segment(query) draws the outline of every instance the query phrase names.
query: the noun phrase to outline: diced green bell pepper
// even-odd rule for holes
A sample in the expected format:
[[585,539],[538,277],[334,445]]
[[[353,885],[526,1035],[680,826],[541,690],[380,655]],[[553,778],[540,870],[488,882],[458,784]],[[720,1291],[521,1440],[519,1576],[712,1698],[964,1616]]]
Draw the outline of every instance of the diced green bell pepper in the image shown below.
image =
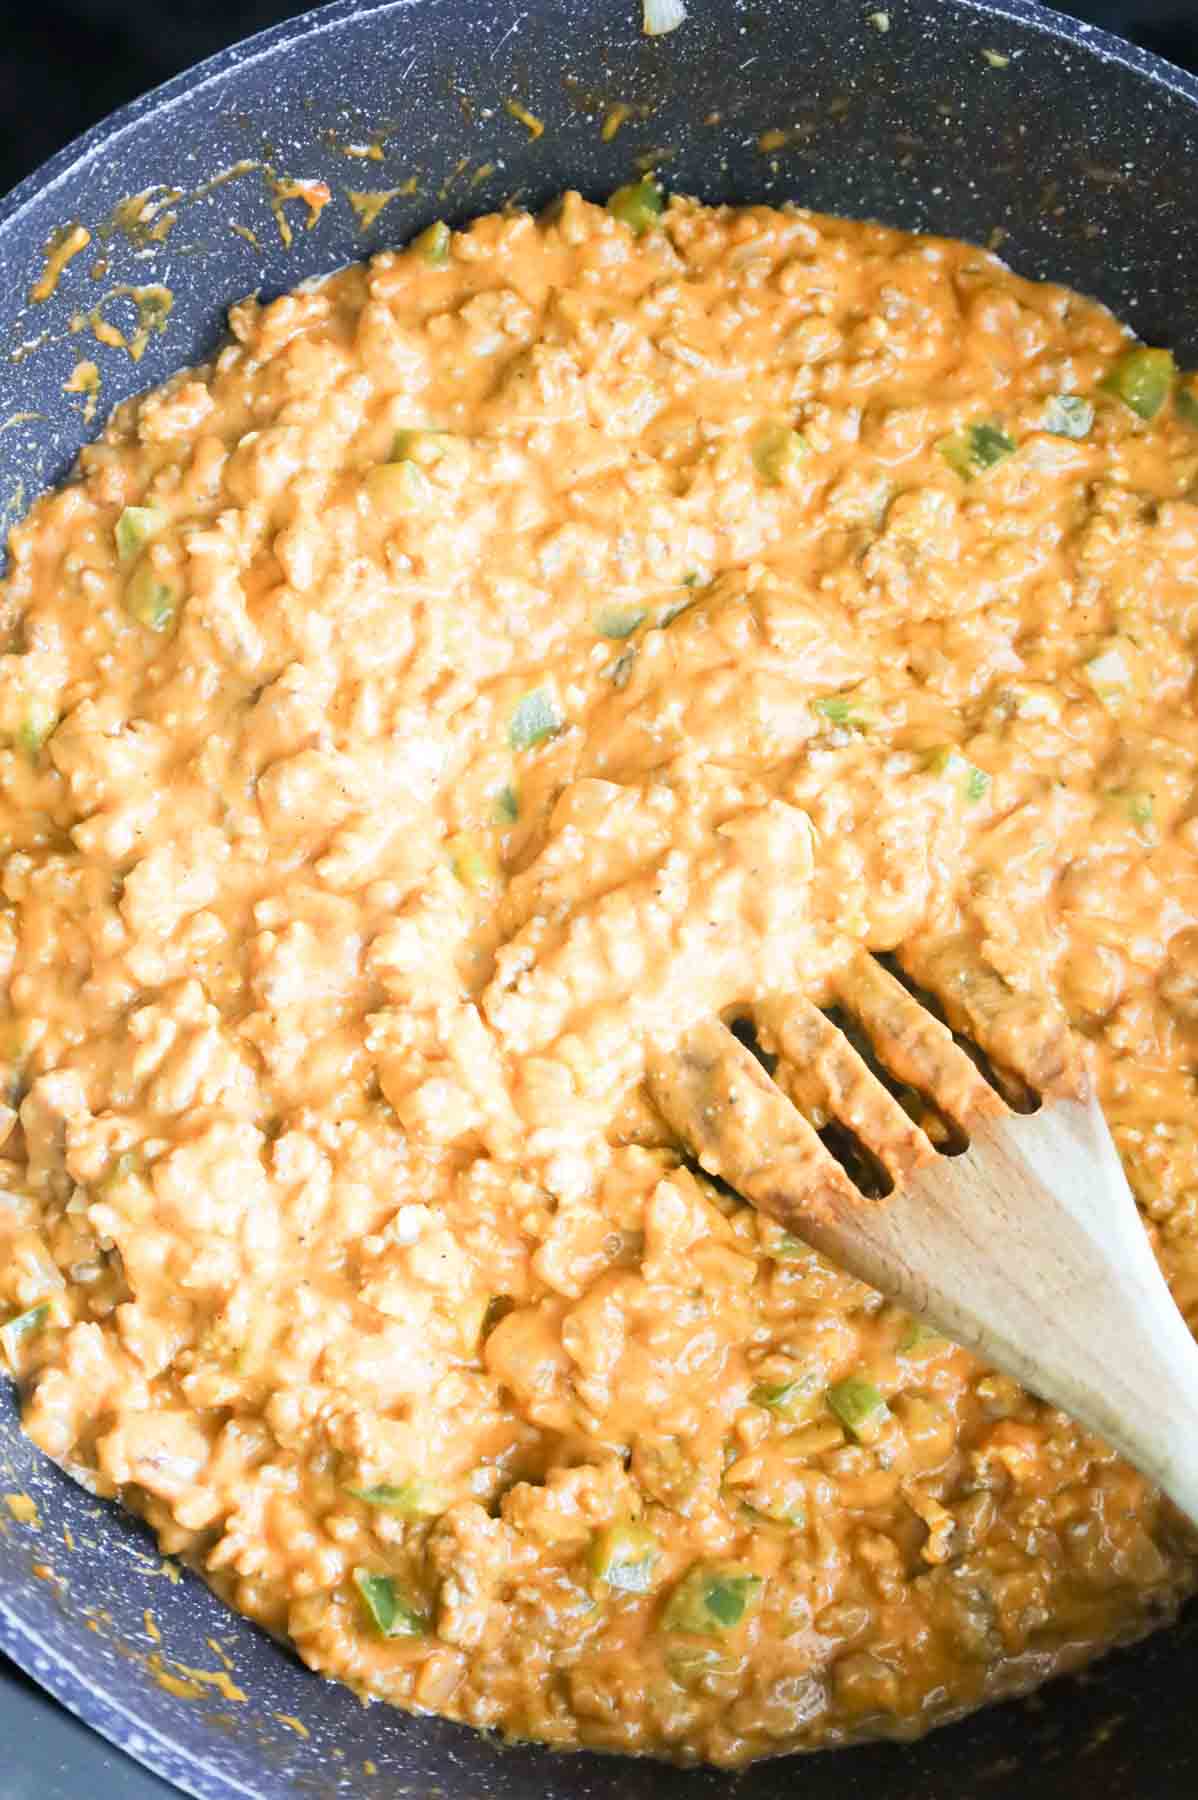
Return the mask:
[[45,1325],[49,1316],[49,1302],[41,1302],[8,1320],[0,1329],[0,1342],[11,1369],[17,1373],[21,1349],[25,1341]]
[[800,432],[783,424],[776,424],[765,429],[755,441],[752,454],[754,465],[762,479],[771,485],[781,485],[809,452],[809,445]]
[[555,736],[561,729],[563,722],[552,687],[545,686],[531,691],[521,697],[511,715],[508,731],[508,739],[512,750],[523,751],[536,747]]
[[1076,440],[1084,439],[1090,432],[1094,417],[1093,403],[1083,397],[1075,394],[1059,394],[1050,397],[1046,404],[1041,424],[1043,430],[1050,434]]
[[856,1441],[866,1444],[874,1442],[880,1434],[890,1416],[890,1411],[881,1393],[873,1383],[861,1376],[852,1376],[834,1385],[827,1390],[827,1403],[847,1431]]
[[173,588],[160,580],[149,561],[143,558],[136,566],[126,583],[124,597],[125,610],[140,624],[157,633],[166,633],[174,623],[177,603]]
[[430,268],[443,269],[449,263],[452,233],[445,221],[437,220],[420,232],[412,242],[412,248]]
[[627,1522],[606,1527],[595,1535],[590,1546],[589,1562],[592,1573],[611,1587],[625,1592],[644,1593],[651,1590],[656,1566],[662,1552],[658,1540],[648,1529],[636,1523]]
[[666,1631],[719,1636],[738,1627],[759,1606],[764,1585],[763,1578],[738,1565],[714,1562],[695,1564],[673,1590],[663,1616],[663,1626]]
[[1143,420],[1150,421],[1156,417],[1167,399],[1174,380],[1176,364],[1170,351],[1139,346],[1124,353],[1112,367],[1100,385],[1103,390],[1116,396]]
[[160,509],[142,506],[129,506],[123,509],[115,528],[115,539],[119,560],[123,563],[132,562],[153,538],[162,530],[166,522],[166,516]]
[[619,188],[607,200],[607,210],[631,229],[639,237],[659,224],[665,208],[665,197],[661,186],[649,175],[639,181]]
[[446,1509],[447,1501],[444,1492],[436,1483],[420,1478],[413,1478],[399,1484],[381,1484],[366,1488],[348,1488],[350,1493],[365,1504],[412,1518],[436,1517]]
[[965,480],[973,480],[1013,455],[1018,445],[995,421],[981,421],[940,440],[939,447],[941,454],[952,469]]
[[359,1568],[354,1571],[353,1579],[367,1615],[378,1635],[385,1638],[424,1635],[428,1628],[427,1620],[397,1586],[393,1578]]

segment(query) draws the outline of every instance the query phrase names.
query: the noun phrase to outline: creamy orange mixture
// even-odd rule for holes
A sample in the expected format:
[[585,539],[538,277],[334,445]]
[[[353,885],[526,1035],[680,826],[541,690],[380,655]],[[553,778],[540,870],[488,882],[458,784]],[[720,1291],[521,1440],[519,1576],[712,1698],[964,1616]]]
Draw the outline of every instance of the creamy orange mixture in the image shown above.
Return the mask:
[[873,1733],[904,1736],[1150,1628],[1194,1585],[1194,1542],[1145,1482],[1069,1421],[905,1316],[687,1166],[645,1091],[646,1047],[798,993],[826,1005],[864,945],[941,990],[965,967],[1063,1013],[1090,1042],[1105,1105],[1179,1304],[1198,1324],[1198,827],[1194,690],[1198,597],[1198,396],[1100,308],[964,245],[782,210],[712,210],[643,193],[604,211],[570,195],[545,218],[489,217],[266,305],[242,302],[215,362],[122,409],[71,480],[12,533],[0,667],[3,1056],[0,1331],[38,1445],[141,1513],[245,1614],[291,1639],[310,1666],[395,1702],[532,1738],[726,1762]]

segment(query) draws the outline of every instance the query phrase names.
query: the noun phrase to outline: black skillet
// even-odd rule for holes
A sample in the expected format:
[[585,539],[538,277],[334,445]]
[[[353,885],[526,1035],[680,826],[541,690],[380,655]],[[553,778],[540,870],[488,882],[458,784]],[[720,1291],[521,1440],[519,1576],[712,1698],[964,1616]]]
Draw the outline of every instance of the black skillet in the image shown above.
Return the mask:
[[[460,220],[517,196],[535,206],[570,184],[599,196],[651,161],[673,186],[712,200],[781,199],[995,243],[1022,273],[1055,277],[1105,300],[1145,338],[1198,363],[1198,83],[1160,62],[1023,0],[691,0],[691,19],[664,40],[643,39],[635,0],[348,0],[220,55],[120,113],[50,162],[0,208],[0,506],[11,521],[37,490],[64,475],[88,435],[87,394],[63,391],[84,360],[100,371],[99,411],[212,349],[227,302],[257,287],[272,293],[409,234],[437,214]],[[42,1525],[0,1530],[0,1648],[98,1730],[195,1795],[533,1800],[699,1800],[731,1790],[723,1774],[499,1746],[466,1730],[357,1703],[218,1606],[195,1579],[169,1580],[143,1531],[75,1487],[24,1443],[8,1389],[0,1391],[0,1490],[33,1495]],[[742,1800],[776,1800],[800,1787],[807,1800],[1163,1800],[1198,1793],[1198,1723],[1192,1698],[1198,1616],[1030,1700],[985,1713],[922,1742],[759,1766],[734,1784]],[[47,300],[30,303],[53,233],[77,221],[92,233]],[[134,339],[136,288],[170,292],[141,296],[150,332],[141,360],[95,338],[98,320]],[[414,175],[418,191],[395,194],[366,233],[345,193],[397,189]],[[179,1692],[178,1665],[214,1671],[229,1659],[231,1692],[201,1682],[197,1699]],[[327,182],[331,198],[310,231],[304,199],[280,197],[295,179]],[[135,227],[120,202],[146,189],[158,211]],[[599,131],[615,103],[631,109],[613,139]],[[147,1608],[173,1665],[154,1665]],[[511,100],[544,126],[539,135],[505,106]],[[382,159],[346,153],[378,143]],[[20,1744],[2,1747],[19,1770]]]

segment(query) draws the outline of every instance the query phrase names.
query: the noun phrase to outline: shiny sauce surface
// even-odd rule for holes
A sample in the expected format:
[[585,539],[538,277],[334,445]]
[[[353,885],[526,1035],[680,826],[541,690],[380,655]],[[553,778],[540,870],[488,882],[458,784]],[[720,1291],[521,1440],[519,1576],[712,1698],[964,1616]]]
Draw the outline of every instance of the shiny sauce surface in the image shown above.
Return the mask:
[[0,673],[0,1334],[35,1442],[140,1513],[243,1613],[291,1639],[310,1666],[393,1702],[532,1738],[723,1763],[876,1735],[907,1736],[1153,1628],[1194,1585],[1194,1539],[1145,1482],[1069,1420],[892,1307],[694,1171],[647,1099],[645,1055],[704,1019],[753,1015],[796,993],[827,1006],[864,946],[937,993],[980,976],[1023,1017],[1065,1017],[1086,1042],[1104,1106],[1178,1305],[1198,1326],[1198,720],[1198,394],[1098,306],[963,244],[785,210],[591,205],[570,194],[545,217],[487,217],[270,303],[241,302],[215,361],[122,408],[64,486],[12,532]]

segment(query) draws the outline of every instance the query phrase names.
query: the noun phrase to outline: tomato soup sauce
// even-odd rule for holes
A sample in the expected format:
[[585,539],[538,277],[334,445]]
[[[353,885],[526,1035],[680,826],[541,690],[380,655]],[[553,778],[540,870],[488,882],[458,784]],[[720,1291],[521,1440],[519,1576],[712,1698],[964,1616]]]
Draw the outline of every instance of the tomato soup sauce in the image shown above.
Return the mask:
[[35,1442],[102,1494],[120,1496],[242,1612],[363,1693],[522,1737],[723,1764],[878,1735],[906,1737],[1152,1629],[1194,1585],[1195,1540],[1174,1511],[1100,1441],[855,1281],[693,1169],[647,1098],[646,1048],[798,994],[824,1006],[866,950],[931,988],[982,979],[1078,1033],[1161,1262],[1184,1313],[1198,1325],[1198,719],[1198,391],[1095,303],[1018,277],[976,247],[783,209],[710,209],[640,183],[599,208],[570,193],[544,217],[490,216],[229,316],[233,336],[210,363],[129,404],[12,533],[0,668],[0,1334]]

